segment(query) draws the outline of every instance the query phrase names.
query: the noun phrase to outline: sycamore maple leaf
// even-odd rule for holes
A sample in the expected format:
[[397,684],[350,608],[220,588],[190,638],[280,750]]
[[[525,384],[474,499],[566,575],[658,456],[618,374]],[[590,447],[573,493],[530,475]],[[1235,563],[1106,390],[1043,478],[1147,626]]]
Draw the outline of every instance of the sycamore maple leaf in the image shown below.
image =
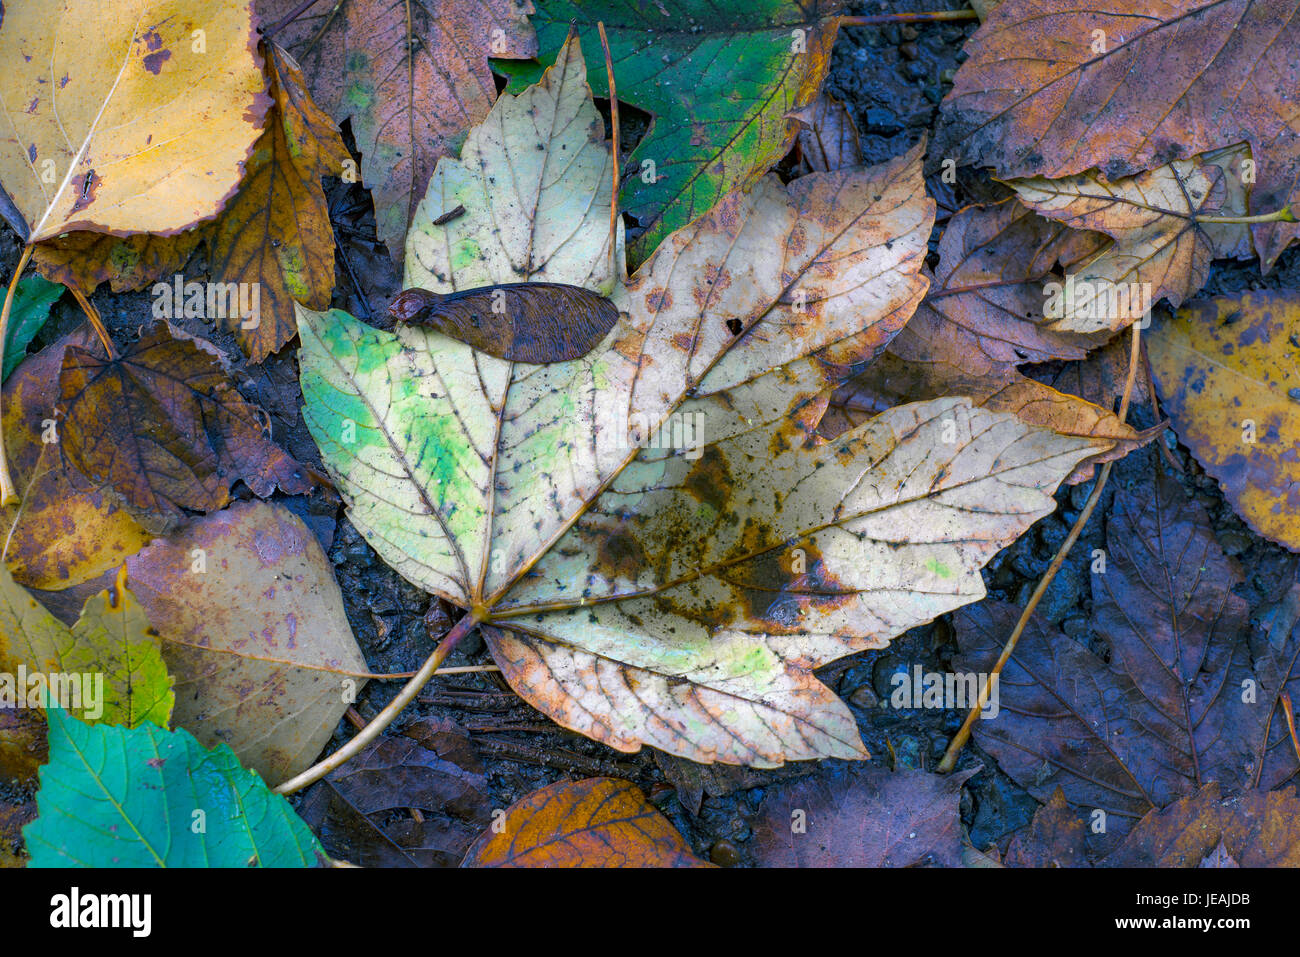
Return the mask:
[[832,384],[874,357],[914,311],[926,288],[922,267],[935,209],[923,190],[920,147],[884,165],[809,175],[785,185],[772,176],[723,197],[712,210],[672,234],[625,284],[609,252],[609,153],[576,41],[570,41],[538,85],[502,100],[468,138],[459,160],[440,163],[408,238],[406,284],[444,293],[503,282],[548,281],[584,286],[614,299],[622,315],[603,342],[580,359],[533,366],[494,358],[429,329],[376,330],[339,311],[299,314],[304,416],[358,530],[408,580],[471,611],[505,677],[520,695],[558,722],[626,752],[647,744],[696,761],[773,766],[791,759],[867,756],[851,713],[812,670],[850,652],[884,646],[894,635],[984,595],[978,568],[1054,506],[1050,494],[1078,461],[1110,446],[1106,441],[1059,435],[951,398],[897,407],[828,443],[810,439],[805,425],[824,409]]

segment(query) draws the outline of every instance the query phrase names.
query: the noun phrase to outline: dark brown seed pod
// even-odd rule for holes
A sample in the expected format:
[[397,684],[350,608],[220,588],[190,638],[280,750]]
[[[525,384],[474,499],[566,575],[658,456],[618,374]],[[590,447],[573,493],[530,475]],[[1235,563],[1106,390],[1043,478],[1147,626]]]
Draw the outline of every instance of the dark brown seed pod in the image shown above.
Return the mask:
[[403,290],[391,303],[388,315],[397,322],[426,326],[497,358],[539,364],[580,358],[602,341],[617,321],[620,313],[611,301],[589,290],[565,284],[532,282],[478,287],[443,295],[419,288]]

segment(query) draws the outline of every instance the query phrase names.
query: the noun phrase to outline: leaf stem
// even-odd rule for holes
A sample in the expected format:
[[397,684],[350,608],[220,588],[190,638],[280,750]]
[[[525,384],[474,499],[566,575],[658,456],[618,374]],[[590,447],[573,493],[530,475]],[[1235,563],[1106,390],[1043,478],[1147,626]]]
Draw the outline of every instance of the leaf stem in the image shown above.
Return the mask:
[[431,655],[391,702],[362,730],[342,747],[321,761],[273,789],[275,793],[290,794],[315,782],[353,758],[381,733],[416,696],[439,669],[442,662],[461,640],[469,634],[484,619],[481,611],[468,612],[447,632]]
[[261,30],[261,35],[265,38],[273,37],[286,26],[294,21],[319,1],[317,0],[304,0],[297,7],[270,27]]
[[978,14],[973,10],[959,10],[922,13],[905,13],[864,16],[845,16],[840,18],[840,27],[869,26],[896,23],[920,23],[973,20],[978,18]]
[[[1103,464],[1092,493],[1023,610],[997,661],[982,683],[978,699],[949,745],[936,770],[940,773],[947,773],[953,770],[961,750],[969,739],[973,725],[987,703],[992,679],[1000,674],[1015,648],[1031,616],[1077,540],[1101,497],[1113,465],[1113,460]],[[1140,346],[1140,325],[1135,322],[1132,326],[1132,343],[1128,373],[1118,416],[1121,423],[1125,421],[1136,376]]]
[[[29,244],[24,247],[8,287],[0,315],[0,368],[3,367],[8,331],[8,323],[17,286],[21,276],[32,254],[33,246]],[[3,439],[3,429],[0,425],[0,507],[10,505],[18,499],[9,470]],[[0,421],[2,421],[3,406],[0,404]]]
[[71,292],[86,315],[97,336],[103,344],[110,359],[118,359],[118,354],[98,311],[82,292],[77,287],[71,287]]
[[1294,223],[1298,221],[1289,204],[1274,212],[1249,216],[1229,216],[1197,215],[1193,217],[1197,223],[1238,224],[1255,224],[1277,222]]

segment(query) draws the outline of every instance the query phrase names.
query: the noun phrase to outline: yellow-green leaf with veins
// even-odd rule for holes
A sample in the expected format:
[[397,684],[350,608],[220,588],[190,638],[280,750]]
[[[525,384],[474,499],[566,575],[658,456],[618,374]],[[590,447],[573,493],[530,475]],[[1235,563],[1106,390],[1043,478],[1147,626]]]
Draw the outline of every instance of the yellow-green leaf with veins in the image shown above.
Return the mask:
[[[479,612],[488,644],[514,689],[555,720],[624,751],[646,743],[696,761],[769,766],[793,759],[865,756],[851,713],[811,670],[850,651],[885,645],[897,633],[983,595],[979,566],[1054,506],[1050,494],[1075,463],[1109,444],[1059,436],[953,398],[900,407],[829,443],[813,444],[806,427],[825,407],[827,389],[873,358],[909,317],[927,288],[921,271],[935,208],[923,191],[920,148],[881,166],[817,174],[783,185],[773,176],[724,197],[710,212],[668,237],[625,287],[609,290],[607,182],[594,180],[585,150],[605,150],[602,130],[585,105],[540,142],[536,130],[553,128],[543,106],[568,101],[571,74],[589,105],[579,50],[571,41],[524,109],[506,97],[430,187],[428,220],[454,205],[466,206],[433,259],[413,239],[406,283],[440,291],[543,277],[612,293],[623,314],[604,342],[580,359],[540,366],[496,360],[426,329],[379,332],[340,312],[301,312],[304,415],[356,525],[387,562],[419,586]],[[487,170],[488,185],[442,192]],[[583,153],[566,137],[583,128]]]

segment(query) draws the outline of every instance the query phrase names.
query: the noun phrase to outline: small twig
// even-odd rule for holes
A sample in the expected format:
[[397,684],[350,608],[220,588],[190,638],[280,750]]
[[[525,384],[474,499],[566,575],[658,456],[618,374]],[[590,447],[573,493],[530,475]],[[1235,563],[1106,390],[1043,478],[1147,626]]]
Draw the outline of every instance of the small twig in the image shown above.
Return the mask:
[[[33,246],[25,245],[7,289],[2,309],[0,309],[0,366],[3,366],[10,314],[18,283],[32,253]],[[0,427],[0,507],[7,506],[17,500],[16,490],[10,475],[3,437],[3,429]]]
[[[993,678],[999,676],[1017,644],[1031,616],[1077,540],[1101,497],[1113,465],[1113,460],[1103,464],[1091,495],[1022,612],[997,661],[982,683],[978,699],[950,744],[936,770],[943,774],[953,770],[961,750],[969,739],[974,722],[987,704]],[[1132,327],[1132,343],[1128,373],[1118,416],[1121,423],[1126,421],[1130,398],[1135,381],[1140,347],[1140,323],[1133,323]]]
[[1291,741],[1297,757],[1300,762],[1300,740],[1297,736],[1294,714],[1291,700],[1288,693],[1284,689],[1280,694],[1280,699],[1282,703]]
[[342,5],[343,0],[336,0],[331,10],[325,18],[321,26],[305,46],[302,51],[302,56],[304,56],[312,50],[330,26]]
[[346,719],[358,730],[364,729],[365,725],[364,719],[354,706],[349,706],[345,713]]
[[612,134],[612,186],[610,206],[610,230],[609,239],[611,270],[611,275],[616,283],[620,275],[617,259],[617,245],[618,199],[620,187],[620,168],[619,164],[620,136],[618,101],[610,48],[603,22],[598,20],[598,30],[603,50],[608,81]]
[[78,288],[72,287],[71,292],[79,304],[104,347],[110,360],[118,359],[117,351],[98,311]]
[[423,665],[397,695],[363,730],[330,756],[276,787],[274,793],[287,794],[295,792],[319,780],[357,755],[388,726],[407,705],[413,700],[438,670],[442,662],[463,638],[475,629],[486,613],[480,609],[466,614],[450,629]]
[[870,26],[897,23],[923,23],[972,20],[978,18],[978,14],[973,10],[959,10],[922,13],[906,13],[863,16],[845,16],[840,18],[840,26]]
[[264,38],[272,38],[286,26],[294,21],[320,0],[303,0],[295,9],[270,27],[264,29],[260,32]]

